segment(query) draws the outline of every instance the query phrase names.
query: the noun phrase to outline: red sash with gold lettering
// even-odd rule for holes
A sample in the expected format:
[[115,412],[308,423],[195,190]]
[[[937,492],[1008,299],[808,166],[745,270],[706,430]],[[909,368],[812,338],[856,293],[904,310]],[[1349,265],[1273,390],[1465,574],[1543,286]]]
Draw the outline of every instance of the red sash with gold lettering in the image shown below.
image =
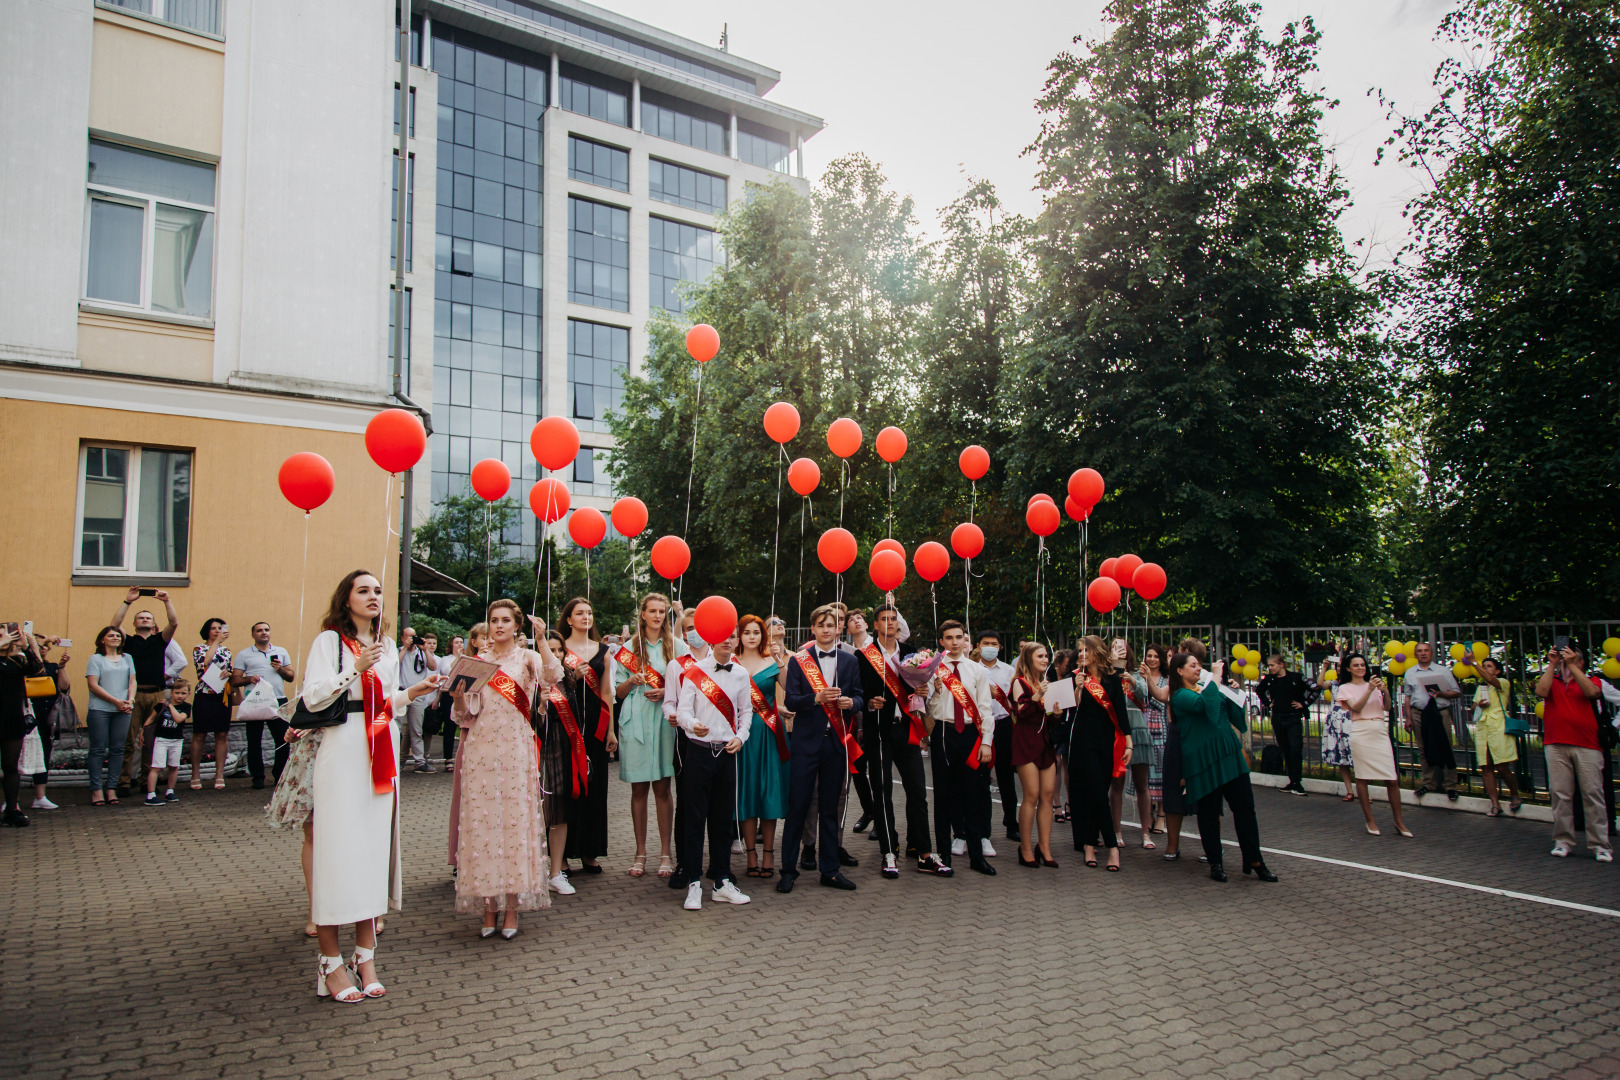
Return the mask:
[[[391,696],[385,689],[374,665],[360,674],[364,712],[366,739],[370,755],[371,775],[374,794],[392,793],[397,773],[397,765],[388,727],[392,714]],[[340,634],[340,644],[358,657],[362,649],[357,640]]]
[[664,680],[662,674],[654,671],[651,665],[645,663],[628,647],[621,645],[616,652],[613,659],[632,674],[642,676],[645,685],[659,691],[664,688]]
[[588,780],[589,762],[583,734],[566,696],[560,688],[554,685],[545,690],[546,701],[555,709],[569,740],[572,778],[572,792],[575,799],[588,793]]
[[[845,749],[851,774],[857,773],[856,763],[863,755],[861,748],[846,726],[842,710],[834,703],[823,702],[822,707],[832,727]],[[813,691],[818,694],[829,688],[817,662],[805,650],[794,654],[801,670]]]
[[977,769],[980,764],[980,754],[983,743],[982,718],[975,703],[956,673],[943,664],[939,667],[939,677],[957,703],[962,707],[966,719],[970,720],[976,729],[977,735],[974,745],[968,757],[967,765],[971,768]]
[[596,695],[600,705],[596,736],[599,741],[605,741],[611,726],[611,711],[606,702],[601,699],[600,680],[591,666],[565,647],[564,664],[573,672],[584,680],[589,690]]
[[1009,718],[1013,711],[1012,705],[1008,696],[997,684],[991,681],[990,687],[993,700],[998,704],[1008,713]]
[[779,761],[785,762],[790,759],[790,752],[778,713],[773,702],[768,701],[756,682],[750,676],[749,681],[751,703],[755,712],[774,735]]
[[[528,696],[523,687],[503,671],[499,670],[487,681],[486,686],[493,690],[515,707],[523,718],[529,719],[531,715],[531,706]],[[534,733],[537,770],[542,767],[542,742],[538,730]]]
[[730,699],[714,680],[695,663],[683,667],[683,677],[692,683],[722,715],[735,733],[736,729],[735,708]]
[[881,674],[886,688],[898,711],[909,723],[908,739],[911,746],[921,746],[926,739],[926,729],[922,716],[911,712],[906,706],[910,693],[902,688],[898,679],[875,642],[869,641],[860,651],[874,669]]
[[1112,776],[1118,777],[1124,775],[1127,766],[1123,761],[1124,744],[1126,737],[1120,730],[1121,726],[1116,710],[1098,680],[1088,674],[1084,680],[1085,688],[1103,708],[1114,724],[1115,734],[1113,745],[1113,767]]

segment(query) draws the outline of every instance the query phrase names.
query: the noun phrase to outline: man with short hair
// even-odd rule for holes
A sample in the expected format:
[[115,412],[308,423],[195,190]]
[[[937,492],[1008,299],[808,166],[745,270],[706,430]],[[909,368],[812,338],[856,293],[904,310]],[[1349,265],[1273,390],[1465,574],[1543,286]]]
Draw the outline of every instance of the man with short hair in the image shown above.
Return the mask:
[[[849,786],[855,790],[862,812],[851,830],[857,834],[865,833],[877,814],[869,769],[874,763],[864,756],[856,767],[856,772],[851,775]],[[840,645],[853,655],[858,655],[861,648],[871,642],[866,614],[863,609],[854,609],[847,612],[844,623],[849,641]],[[846,791],[840,805],[840,822],[842,822],[848,795]],[[861,718],[862,732],[856,733],[864,748],[864,728],[866,717]],[[877,839],[874,832],[870,838]]]
[[[144,731],[154,709],[164,700],[166,684],[164,656],[179,625],[176,611],[166,590],[156,589],[151,595],[164,605],[167,623],[162,632],[158,630],[155,615],[145,607],[134,614],[134,633],[124,635],[122,651],[131,658],[135,670],[134,702],[126,745],[123,768],[117,780],[118,797],[127,797],[132,784],[139,788],[147,773]],[[141,595],[140,587],[131,585],[109,624],[123,632],[123,622],[130,607]]]
[[[436,646],[436,636],[431,634],[423,635],[419,641],[414,629],[406,628],[402,633],[402,649],[399,660],[400,680],[403,688],[414,685],[438,668],[437,659],[427,647],[430,640]],[[404,728],[400,735],[402,747],[408,744],[409,760],[415,762],[415,772],[429,774],[438,771],[427,761],[424,730],[427,709],[437,700],[438,691],[414,699],[407,707]]]
[[1450,671],[1434,664],[1434,648],[1429,642],[1421,642],[1416,645],[1416,666],[1408,669],[1403,678],[1405,728],[1414,735],[1420,751],[1423,781],[1415,791],[1415,797],[1443,790],[1451,801],[1458,800],[1457,769],[1448,727],[1440,716],[1442,704],[1449,709],[1451,700],[1461,696],[1461,691]]
[[997,873],[984,856],[981,828],[983,799],[987,798],[995,728],[988,674],[982,663],[974,663],[967,655],[969,639],[962,622],[952,619],[940,624],[940,645],[946,654],[928,685],[927,715],[934,720],[930,748],[934,784],[935,834],[942,838],[956,833],[964,838],[965,852],[973,869],[991,877]]
[[[251,629],[253,644],[233,655],[231,682],[234,687],[244,687],[269,680],[274,688],[278,706],[284,706],[287,700],[284,684],[295,679],[289,655],[284,648],[272,645],[270,624],[260,620]],[[265,727],[268,722],[274,744],[272,782],[278,782],[290,754],[290,746],[285,740],[288,724],[285,719],[278,717],[268,721],[261,719],[244,720],[247,742],[246,755],[253,788],[264,788],[264,768],[262,743]]]
[[[1002,657],[1002,635],[996,630],[981,630],[977,638],[979,658],[986,671],[995,726],[994,767],[996,784],[1000,797],[1005,835],[1010,841],[1019,842],[1020,836],[1017,815],[1019,800],[1015,770],[1012,765],[1010,703],[1010,690],[1016,669]],[[992,815],[989,785],[987,784],[980,814],[982,852],[993,858],[996,854],[990,840]]]
[[1536,694],[1544,700],[1543,739],[1554,826],[1553,857],[1567,857],[1576,847],[1573,816],[1577,797],[1583,804],[1586,840],[1598,862],[1613,862],[1604,789],[1603,758],[1594,703],[1602,691],[1585,672],[1585,651],[1571,643],[1548,651],[1547,664],[1536,684]]
[[1308,684],[1300,673],[1289,670],[1282,655],[1274,652],[1268,659],[1267,672],[1258,683],[1258,697],[1261,705],[1270,711],[1274,738],[1281,749],[1289,782],[1282,790],[1300,796],[1308,795],[1302,785],[1302,761],[1304,725],[1315,690]]
[[680,798],[686,808],[683,877],[688,881],[684,909],[700,910],[702,899],[702,860],[705,832],[710,846],[707,875],[713,884],[712,898],[717,902],[742,905],[751,900],[737,888],[730,861],[732,843],[736,833],[737,753],[749,736],[753,713],[749,673],[732,658],[739,638],[734,627],[730,635],[684,672],[678,688],[677,723],[688,739],[688,755],[682,772]]

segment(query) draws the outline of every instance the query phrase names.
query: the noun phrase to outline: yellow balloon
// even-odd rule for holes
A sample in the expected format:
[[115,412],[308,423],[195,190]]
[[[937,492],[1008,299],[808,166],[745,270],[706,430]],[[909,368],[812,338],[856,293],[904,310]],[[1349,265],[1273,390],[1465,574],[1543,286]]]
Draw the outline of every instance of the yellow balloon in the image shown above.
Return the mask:
[[1408,659],[1415,662],[1416,653],[1418,645],[1417,641],[1415,640],[1404,643],[1403,651],[1407,654]]
[[1620,638],[1614,637],[1608,637],[1603,643],[1602,647],[1606,655],[1613,657],[1620,654]]
[[1460,643],[1455,643],[1450,646],[1449,652],[1451,657],[1454,661],[1464,661],[1466,654],[1466,648]]
[[1397,677],[1403,675],[1410,666],[1412,662],[1408,661],[1393,661],[1387,666],[1390,674]]
[[1251,680],[1256,680],[1259,676],[1259,670],[1257,665],[1251,663],[1244,666],[1243,673],[1245,678]]
[[1455,678],[1459,680],[1465,680],[1473,677],[1475,673],[1472,667],[1463,663],[1454,664],[1452,671]]
[[1610,655],[1603,663],[1601,669],[1604,676],[1610,679],[1620,679],[1620,659]]
[[1538,718],[1543,717],[1545,704],[1543,701],[1537,700],[1535,707],[1535,713]]
[[1398,653],[1404,650],[1401,642],[1394,640],[1389,640],[1385,645],[1383,650],[1386,657],[1393,657]]
[[1240,643],[1233,646],[1232,650],[1232,654],[1234,658],[1240,661],[1246,659],[1249,653],[1249,646]]
[[1475,641],[1472,645],[1472,656],[1475,661],[1482,661],[1490,656],[1490,647],[1488,643],[1483,641]]
[[1322,677],[1325,682],[1330,683],[1337,682],[1338,676],[1337,671],[1329,669],[1324,671]]

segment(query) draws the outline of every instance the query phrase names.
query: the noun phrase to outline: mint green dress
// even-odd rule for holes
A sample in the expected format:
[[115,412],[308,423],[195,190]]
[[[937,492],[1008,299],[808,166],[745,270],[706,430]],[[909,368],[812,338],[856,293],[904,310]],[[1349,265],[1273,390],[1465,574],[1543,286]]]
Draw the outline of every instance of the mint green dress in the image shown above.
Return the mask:
[[[757,717],[751,722],[750,735],[738,752],[737,820],[759,818],[770,820],[786,818],[789,764],[780,760],[774,736],[762,718]],[[773,661],[753,676],[754,682],[768,702],[775,703],[776,685],[781,672],[777,662]]]
[[[619,716],[619,759],[621,780],[630,783],[649,782],[671,777],[674,773],[675,730],[664,716],[661,703],[648,700],[644,687],[638,686],[622,699]],[[650,668],[664,677],[670,659],[663,656],[662,641],[654,640],[647,645],[647,661]],[[615,662],[612,673],[613,688],[629,677],[629,673]],[[668,693],[678,693],[678,687],[665,687]],[[677,653],[688,651],[681,645],[677,645]]]

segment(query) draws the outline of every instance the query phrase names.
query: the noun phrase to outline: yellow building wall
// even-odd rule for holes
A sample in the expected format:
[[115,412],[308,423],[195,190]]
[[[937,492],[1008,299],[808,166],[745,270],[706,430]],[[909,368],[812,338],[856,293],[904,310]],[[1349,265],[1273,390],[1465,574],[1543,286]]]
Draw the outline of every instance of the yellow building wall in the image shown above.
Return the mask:
[[[133,579],[115,586],[72,586],[76,524],[79,447],[86,440],[186,448],[193,450],[189,586],[168,586],[181,622],[175,638],[189,656],[205,618],[218,616],[230,623],[232,651],[251,645],[250,625],[262,619],[272,623],[274,642],[293,652],[298,646],[299,586],[305,534],[304,514],[281,497],[276,477],[281,462],[293,452],[311,450],[330,460],[338,480],[332,498],[310,515],[302,642],[306,653],[335,585],[349,571],[364,566],[394,585],[398,576],[398,538],[388,535],[384,518],[388,477],[369,459],[359,434],[0,398],[0,426],[8,446],[6,514],[0,516],[0,550],[7,554],[8,571],[0,595],[0,621],[34,621],[36,632],[71,638],[73,697],[82,718],[89,702],[84,670],[97,633],[112,617]],[[150,607],[163,625],[162,605],[142,597],[131,610]],[[295,666],[301,677],[304,657],[296,657]],[[397,632],[390,598],[390,627]]]
[[89,119],[91,129],[217,158],[221,154],[224,87],[224,43],[97,7],[95,14]]

